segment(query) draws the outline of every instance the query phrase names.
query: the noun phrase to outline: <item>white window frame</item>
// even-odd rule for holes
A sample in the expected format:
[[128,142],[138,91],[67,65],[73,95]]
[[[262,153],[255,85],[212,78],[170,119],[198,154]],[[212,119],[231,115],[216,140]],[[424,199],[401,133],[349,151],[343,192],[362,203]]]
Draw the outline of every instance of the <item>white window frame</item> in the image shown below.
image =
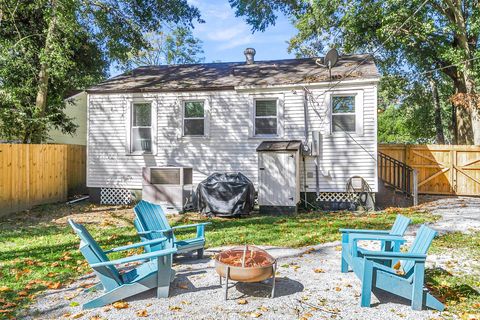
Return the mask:
[[[332,92],[329,96],[329,119],[330,121],[329,126],[329,130],[331,135],[356,135],[360,136],[363,135],[363,90],[356,90],[354,91],[338,91]],[[333,114],[350,115],[355,115],[355,131],[347,131],[349,132],[341,131],[333,131]],[[343,113],[333,113],[333,97],[349,97],[351,96],[355,97],[355,112]]]
[[[126,155],[157,155],[157,106],[157,101],[153,99],[147,99],[127,98],[126,123]],[[132,152],[132,129],[134,128],[133,123],[133,104],[150,104],[151,108],[151,151],[149,152],[138,151]],[[135,126],[135,128],[139,128],[139,126]]]
[[[185,138],[202,138],[209,137],[207,133],[209,129],[208,124],[208,108],[207,99],[197,99],[191,98],[193,99],[186,99],[182,100],[181,105],[182,111],[182,137]],[[198,120],[202,119],[204,123],[204,131],[203,135],[186,135],[185,132],[185,120],[188,119]],[[185,113],[185,104],[189,102],[202,102],[203,104],[203,117],[190,117],[186,118]]]
[[[263,139],[264,138],[283,138],[283,107],[283,95],[275,94],[277,95],[267,94],[257,94],[252,97],[251,107],[250,128],[250,137],[253,138]],[[277,134],[263,134],[255,135],[255,122],[256,118],[273,118],[273,116],[256,116],[256,101],[272,101],[272,100],[276,101],[276,108],[277,130]]]

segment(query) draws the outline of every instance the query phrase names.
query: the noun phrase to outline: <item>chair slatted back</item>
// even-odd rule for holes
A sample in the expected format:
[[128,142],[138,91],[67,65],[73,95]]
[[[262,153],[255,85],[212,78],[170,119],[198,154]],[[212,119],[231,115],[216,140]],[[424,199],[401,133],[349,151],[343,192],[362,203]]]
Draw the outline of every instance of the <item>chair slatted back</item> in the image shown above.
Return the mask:
[[[109,261],[107,256],[84,226],[69,219],[68,222],[81,241],[80,244],[80,251],[90,265],[97,263]],[[117,269],[113,266],[107,266],[94,269],[95,272],[100,279],[104,287],[108,290],[113,289],[123,284],[121,277]]]
[[[136,217],[134,224],[138,232],[139,231],[147,231],[169,229],[171,228],[169,223],[163,210],[161,206],[142,200],[135,206],[134,210]],[[162,248],[168,248],[172,247],[175,240],[175,238],[172,233],[172,239],[165,244],[154,246],[153,248],[145,247],[146,251],[150,251]],[[151,240],[165,236],[160,233],[154,233],[142,236],[143,240]]]
[[407,229],[411,221],[412,220],[400,214],[398,214],[394,223],[392,226],[390,233],[392,235],[403,236]]
[[[414,254],[426,254],[437,233],[437,232],[423,224],[419,229],[415,238],[415,239],[408,252]],[[414,261],[409,260],[405,261],[402,261],[402,266],[405,273],[407,277],[411,276],[413,273],[414,265],[415,265]]]

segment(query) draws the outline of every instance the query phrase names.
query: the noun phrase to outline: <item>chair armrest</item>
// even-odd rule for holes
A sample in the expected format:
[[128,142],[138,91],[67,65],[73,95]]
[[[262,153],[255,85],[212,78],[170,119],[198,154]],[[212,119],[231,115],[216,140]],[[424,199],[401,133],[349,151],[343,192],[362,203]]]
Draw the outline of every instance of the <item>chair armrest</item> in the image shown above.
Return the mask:
[[173,248],[169,249],[168,249],[156,251],[128,257],[123,258],[115,260],[98,263],[92,264],[91,265],[92,268],[96,268],[100,267],[118,265],[136,261],[145,260],[173,254],[177,252],[177,249]]
[[186,225],[184,225],[172,227],[173,230],[187,228],[203,226],[211,224],[211,222],[204,222],[206,223],[201,223]]
[[353,242],[361,240],[384,241],[407,242],[406,241],[402,236],[392,235],[383,235],[363,234],[351,234],[351,237],[348,241]]
[[343,229],[343,228],[338,230],[342,233],[351,233],[368,234],[389,234],[390,231],[384,230],[372,230],[354,229]]
[[414,254],[410,253],[392,252],[388,252],[372,251],[364,250],[363,253],[364,258],[368,259],[387,260],[408,260],[421,261],[425,261],[427,256],[426,254]]
[[163,242],[167,240],[167,238],[163,237],[161,238],[160,238],[148,241],[136,243],[134,244],[122,246],[105,251],[103,252],[106,254],[110,253],[115,252],[123,251],[140,247],[148,246],[149,245],[154,245]]
[[174,229],[169,228],[169,229],[154,230],[142,231],[138,231],[137,234],[140,235],[146,235],[156,233],[161,233],[170,232]]

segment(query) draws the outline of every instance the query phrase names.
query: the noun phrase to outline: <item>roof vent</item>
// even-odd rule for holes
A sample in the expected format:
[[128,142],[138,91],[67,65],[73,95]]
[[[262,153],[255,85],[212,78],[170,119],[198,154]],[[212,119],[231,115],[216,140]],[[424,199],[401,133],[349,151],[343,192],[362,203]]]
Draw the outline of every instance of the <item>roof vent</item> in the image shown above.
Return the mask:
[[253,48],[247,48],[246,50],[245,48],[244,54],[246,58],[246,64],[254,64],[254,57],[256,53],[256,50]]

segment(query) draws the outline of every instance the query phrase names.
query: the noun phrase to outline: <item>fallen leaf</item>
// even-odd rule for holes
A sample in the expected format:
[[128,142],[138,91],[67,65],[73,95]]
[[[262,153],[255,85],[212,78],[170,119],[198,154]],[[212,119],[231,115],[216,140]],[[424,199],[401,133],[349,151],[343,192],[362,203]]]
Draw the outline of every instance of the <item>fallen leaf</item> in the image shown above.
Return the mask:
[[174,311],[180,311],[181,309],[181,307],[175,306],[169,306],[169,310]]
[[317,273],[324,273],[325,271],[324,270],[320,268],[318,268],[314,269],[314,272]]
[[343,290],[339,287],[335,287],[334,290],[337,291],[337,292]]
[[119,309],[124,309],[129,308],[129,304],[126,302],[122,301],[118,301],[112,304],[114,308]]
[[177,286],[178,288],[185,289],[185,290],[188,289],[188,284],[186,283],[178,283]]
[[58,262],[54,262],[53,263],[52,262],[50,266],[52,267],[56,267],[59,266],[60,263]]
[[341,251],[342,250],[342,246],[340,245],[338,246],[336,246],[335,249],[337,251]]
[[260,309],[258,310],[264,311],[262,312],[266,312],[270,309],[266,308],[268,307],[262,306],[258,308]]
[[50,278],[54,277],[58,275],[58,273],[50,272],[45,275]]
[[63,315],[64,318],[69,318],[71,315],[71,313],[69,312],[65,313]]
[[249,302],[245,299],[241,299],[237,301],[237,304],[244,305],[248,303]]
[[313,316],[313,314],[311,313],[305,313],[303,316],[303,317],[308,319],[309,318]]
[[393,267],[393,269],[398,270],[399,270],[401,266],[401,262],[399,260]]
[[6,292],[11,290],[9,287],[5,286],[1,286],[0,288],[0,292]]
[[140,310],[136,312],[136,315],[139,317],[148,317],[148,313],[147,310]]
[[257,312],[252,312],[251,314],[250,312],[250,317],[255,318],[260,318],[258,317],[262,316],[262,314]]
[[84,313],[83,312],[79,312],[79,313],[74,314],[70,317],[73,319],[77,319],[83,317]]
[[20,291],[19,293],[18,291],[18,296],[23,297],[24,297],[28,296],[28,292],[26,291]]
[[93,316],[88,320],[103,320],[105,319],[99,316]]
[[49,282],[47,285],[48,288],[51,289],[59,289],[61,287],[61,283],[59,282]]
[[74,307],[79,306],[79,303],[74,301],[73,300],[70,304],[71,307]]

